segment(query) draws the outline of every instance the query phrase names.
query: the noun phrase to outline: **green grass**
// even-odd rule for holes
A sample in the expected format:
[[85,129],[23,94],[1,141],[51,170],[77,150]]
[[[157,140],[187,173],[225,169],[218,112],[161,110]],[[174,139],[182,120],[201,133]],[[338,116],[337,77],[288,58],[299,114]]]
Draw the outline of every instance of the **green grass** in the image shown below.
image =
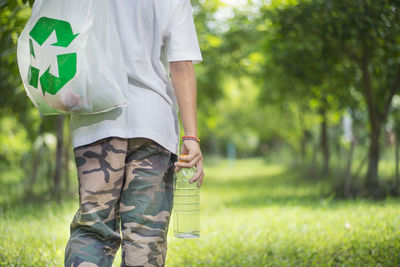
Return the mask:
[[[171,223],[168,241],[167,266],[400,266],[400,203],[398,199],[389,199],[377,201],[359,199],[355,200],[336,200],[329,193],[329,180],[302,179],[300,171],[290,170],[280,165],[265,165],[261,159],[238,160],[234,167],[224,160],[215,165],[205,165],[206,177],[201,192],[201,238],[192,240],[184,240],[174,238]],[[0,266],[63,266],[63,255],[69,232],[69,224],[78,205],[76,196],[60,204],[11,204],[0,206]],[[120,266],[120,250],[113,265]]]

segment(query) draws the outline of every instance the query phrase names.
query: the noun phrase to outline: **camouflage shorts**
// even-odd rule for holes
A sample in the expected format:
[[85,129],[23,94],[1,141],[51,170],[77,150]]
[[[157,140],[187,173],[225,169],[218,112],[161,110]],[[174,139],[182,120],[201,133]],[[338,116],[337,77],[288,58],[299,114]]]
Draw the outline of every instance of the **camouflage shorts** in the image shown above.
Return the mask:
[[109,137],[87,145],[75,148],[74,150],[79,182],[79,206],[70,225],[70,237],[65,250],[65,266],[71,267],[112,266],[115,255],[121,245],[122,251],[122,261],[121,266],[164,266],[167,248],[167,234],[173,200],[173,185],[174,163],[177,159],[176,155],[151,140],[143,138],[137,138],[125,139],[117,137]]

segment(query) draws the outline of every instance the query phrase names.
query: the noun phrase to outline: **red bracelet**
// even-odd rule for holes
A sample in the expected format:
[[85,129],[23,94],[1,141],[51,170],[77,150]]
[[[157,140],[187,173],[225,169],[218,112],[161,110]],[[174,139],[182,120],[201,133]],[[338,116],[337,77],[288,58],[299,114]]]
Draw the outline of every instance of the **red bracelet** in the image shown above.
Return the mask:
[[200,143],[200,139],[198,137],[192,136],[182,136],[182,141],[188,140],[192,140],[197,142]]

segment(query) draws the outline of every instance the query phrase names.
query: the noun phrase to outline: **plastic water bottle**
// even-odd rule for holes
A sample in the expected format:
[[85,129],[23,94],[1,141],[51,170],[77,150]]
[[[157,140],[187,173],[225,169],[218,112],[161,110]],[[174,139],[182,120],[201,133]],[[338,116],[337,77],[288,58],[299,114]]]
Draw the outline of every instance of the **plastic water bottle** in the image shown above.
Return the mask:
[[175,174],[174,185],[174,201],[173,205],[174,209],[174,236],[180,238],[198,238],[200,235],[200,190],[197,186],[197,181],[193,183],[188,182],[196,172],[195,166],[190,168],[183,168]]

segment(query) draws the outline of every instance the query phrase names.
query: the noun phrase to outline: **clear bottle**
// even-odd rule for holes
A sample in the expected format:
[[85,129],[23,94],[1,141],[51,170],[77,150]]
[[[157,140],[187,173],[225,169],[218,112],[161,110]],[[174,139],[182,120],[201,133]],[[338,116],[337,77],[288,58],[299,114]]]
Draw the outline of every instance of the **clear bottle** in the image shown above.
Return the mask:
[[200,235],[200,190],[197,185],[197,181],[191,184],[189,181],[194,175],[196,171],[195,166],[190,168],[183,168],[175,174],[174,185],[174,201],[173,205],[174,211],[174,215],[173,219],[174,223],[174,236],[180,238],[198,238]]

